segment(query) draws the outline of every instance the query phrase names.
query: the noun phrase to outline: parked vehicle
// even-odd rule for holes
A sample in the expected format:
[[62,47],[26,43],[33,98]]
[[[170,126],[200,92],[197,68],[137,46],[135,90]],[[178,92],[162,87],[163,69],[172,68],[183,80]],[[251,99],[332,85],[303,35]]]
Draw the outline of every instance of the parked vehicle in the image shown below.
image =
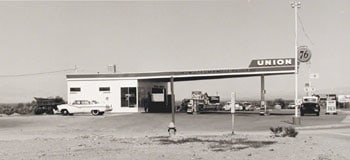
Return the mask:
[[295,105],[296,104],[292,103],[288,105],[287,108],[288,109],[295,109]]
[[52,97],[46,98],[34,97],[35,101],[34,105],[34,114],[38,115],[46,113],[47,114],[54,114],[54,111],[57,111],[57,105],[60,105],[65,103],[65,101],[60,97],[50,98]]
[[314,96],[309,96],[311,97],[303,97],[302,102],[300,109],[300,115],[303,116],[305,115],[303,114],[310,114],[308,113],[315,114],[317,115],[315,116],[319,116],[320,112],[320,108],[319,101],[318,97]]
[[[230,102],[228,102],[221,108],[226,111],[230,111],[231,109],[231,104],[233,103]],[[242,111],[243,110],[243,106],[238,103],[236,103],[235,106],[235,111]]]
[[275,109],[282,109],[282,106],[280,104],[276,104],[272,107]]
[[190,114],[200,112],[210,111],[214,111],[221,110],[220,97],[218,96],[208,96],[207,92],[203,94],[201,91],[192,91],[192,98],[190,99],[189,100],[187,104],[187,113],[191,113]]
[[81,100],[77,100],[73,102],[72,105],[68,104],[64,104],[60,105],[57,106],[59,112],[63,115],[72,115],[76,113],[90,113],[95,116],[99,115],[103,115],[105,112],[113,110],[112,109],[112,107],[107,105],[101,104],[100,104],[96,101]]
[[251,111],[255,110],[255,108],[251,103],[247,102],[243,102],[241,103],[243,108],[242,110],[245,111]]

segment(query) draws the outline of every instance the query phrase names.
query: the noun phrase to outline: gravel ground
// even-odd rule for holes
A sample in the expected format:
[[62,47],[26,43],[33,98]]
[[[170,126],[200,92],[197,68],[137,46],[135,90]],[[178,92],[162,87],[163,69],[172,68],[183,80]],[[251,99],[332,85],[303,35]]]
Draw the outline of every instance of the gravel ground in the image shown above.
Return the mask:
[[87,115],[63,116],[59,115],[47,116],[0,116],[0,159],[131,159],[238,159],[266,159],[325,160],[341,160],[349,159],[348,146],[350,139],[350,118],[343,114],[332,116],[321,115],[320,117],[310,116],[302,117],[302,125],[297,127],[299,132],[296,138],[286,137],[274,137],[268,128],[272,126],[290,126],[291,116],[260,116],[252,114],[239,114],[235,116],[236,130],[235,135],[231,136],[231,114],[202,114],[198,115],[176,114],[176,123],[178,131],[176,138],[169,138],[166,128],[171,118],[170,114],[153,114],[137,113],[135,114],[110,114],[95,117]]

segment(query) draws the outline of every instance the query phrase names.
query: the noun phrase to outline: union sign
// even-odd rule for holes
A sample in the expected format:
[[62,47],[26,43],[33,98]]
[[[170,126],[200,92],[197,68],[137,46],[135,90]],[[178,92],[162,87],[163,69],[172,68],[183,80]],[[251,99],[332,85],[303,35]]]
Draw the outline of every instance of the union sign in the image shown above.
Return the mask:
[[273,67],[284,66],[282,67],[287,66],[294,66],[295,62],[294,58],[281,58],[277,59],[260,59],[252,60],[249,66],[250,67]]

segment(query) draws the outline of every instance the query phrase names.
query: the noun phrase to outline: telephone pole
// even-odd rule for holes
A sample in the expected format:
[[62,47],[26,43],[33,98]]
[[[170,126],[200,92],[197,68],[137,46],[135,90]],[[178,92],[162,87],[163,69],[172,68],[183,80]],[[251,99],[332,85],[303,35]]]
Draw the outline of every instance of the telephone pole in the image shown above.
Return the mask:
[[293,1],[295,2],[291,2],[291,5],[294,10],[295,22],[295,117],[293,117],[293,123],[296,124],[300,124],[300,118],[298,114],[298,109],[297,105],[298,97],[298,56],[297,58],[298,52],[298,9],[301,8],[301,2]]

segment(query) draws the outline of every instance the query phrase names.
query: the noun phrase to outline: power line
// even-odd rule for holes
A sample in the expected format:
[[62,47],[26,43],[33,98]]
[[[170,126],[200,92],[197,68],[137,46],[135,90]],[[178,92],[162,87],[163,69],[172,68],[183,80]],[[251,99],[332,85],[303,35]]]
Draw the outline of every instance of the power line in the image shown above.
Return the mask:
[[313,42],[307,33],[304,26],[301,18],[298,12],[298,18],[299,22],[301,25],[302,30],[305,36],[310,42],[313,46],[314,44]]
[[70,69],[65,69],[53,71],[42,72],[34,73],[17,74],[1,75],[0,74],[0,78],[5,78],[18,77],[33,76],[40,75],[51,74],[63,72],[72,71],[76,70],[76,68],[68,68]]

